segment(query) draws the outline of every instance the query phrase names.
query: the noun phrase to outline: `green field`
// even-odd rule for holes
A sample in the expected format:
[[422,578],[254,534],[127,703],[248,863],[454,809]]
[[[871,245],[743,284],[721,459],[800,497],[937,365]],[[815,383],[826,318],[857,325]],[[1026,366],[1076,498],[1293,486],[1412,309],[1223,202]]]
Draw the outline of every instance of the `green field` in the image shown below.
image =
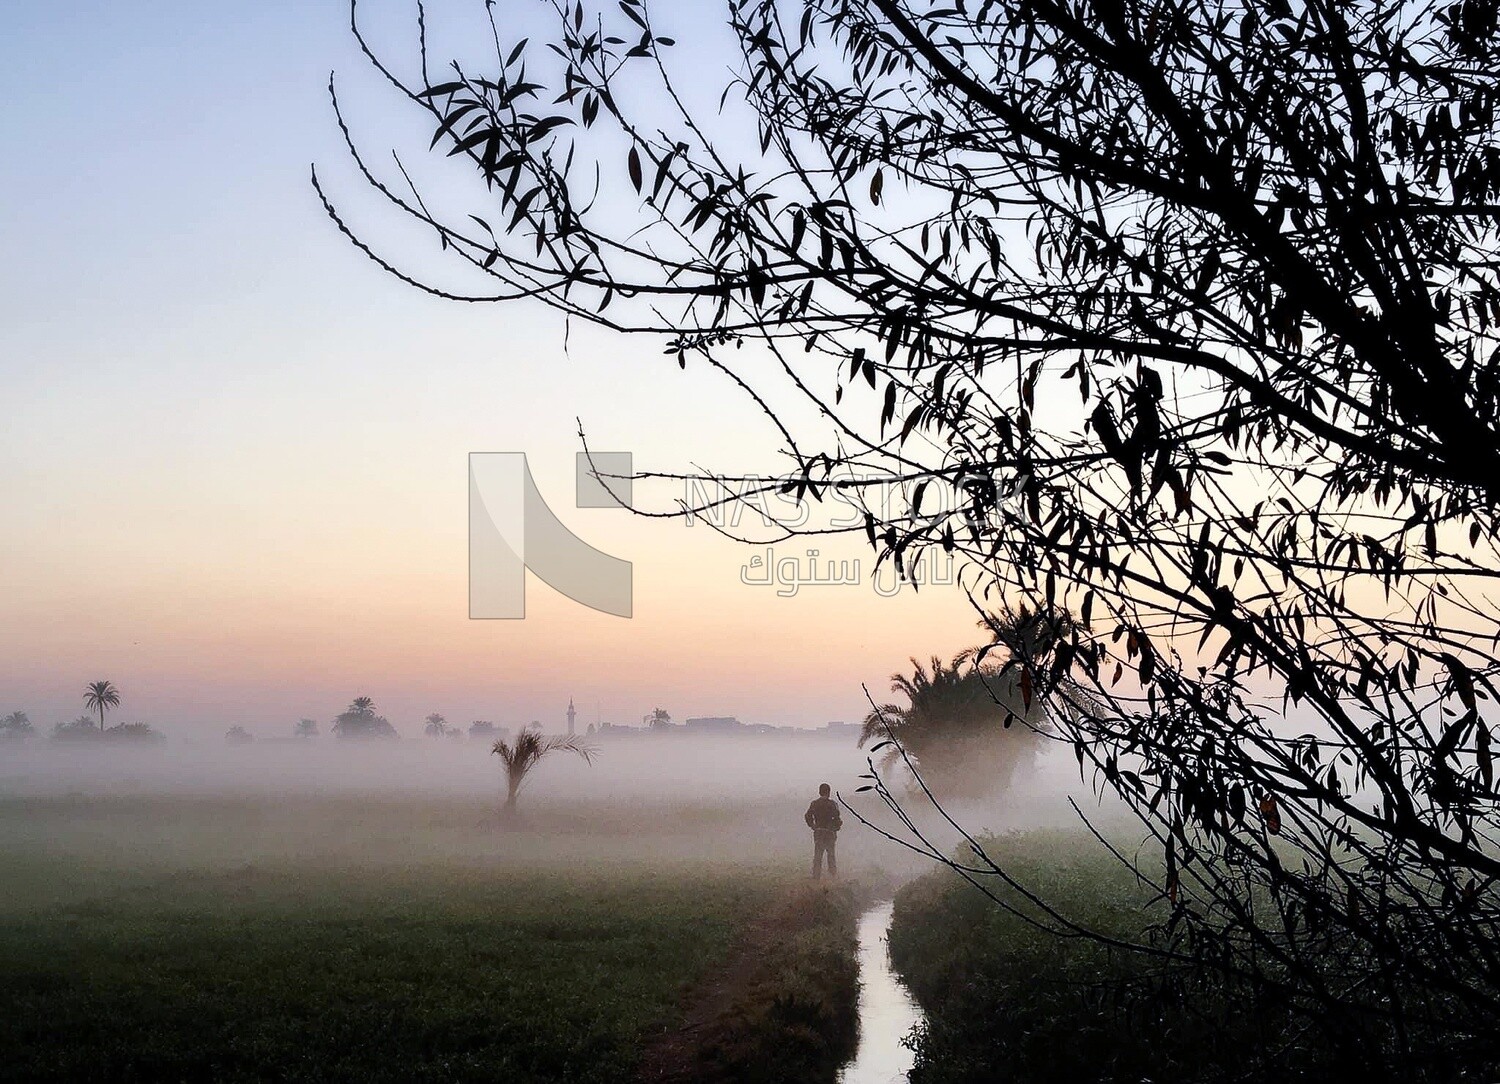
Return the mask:
[[[1193,969],[1078,937],[1059,937],[1039,930],[1022,916],[1040,917],[1038,910],[993,878],[984,878],[988,888],[1020,913],[1010,913],[946,869],[915,878],[898,892],[890,938],[892,962],[928,1015],[918,1038],[911,1084],[986,1084],[999,1078],[1019,1084],[1162,1081],[1348,1081],[1495,1079],[1462,1075],[1455,1065],[1427,1063],[1420,1078],[1389,1062],[1381,1031],[1351,1013],[1335,1034],[1314,1028],[1287,1003],[1266,997],[1252,1000],[1212,969]],[[1150,931],[1169,911],[1097,843],[1080,832],[1040,831],[986,839],[983,847],[1006,871],[1076,924],[1129,942],[1162,944]]]
[[[995,904],[955,875],[940,869],[910,883],[898,892],[890,938],[893,963],[927,1013],[927,1026],[919,1037],[913,1084],[989,1081],[1000,1066],[1008,1079],[1024,1082],[1205,1079],[1208,1067],[1196,1061],[1203,1044],[1193,1029],[1170,1028],[1161,1004],[1144,1003],[1128,1020],[1113,999],[1122,984],[1143,972],[1143,961],[1084,940],[1055,938]],[[986,841],[986,850],[1021,882],[1040,891],[1073,920],[1107,932],[1138,936],[1148,919],[1144,896],[1132,877],[1091,841],[1069,834],[1038,832]],[[989,878],[986,885],[1025,914],[1037,915],[1017,894]]]
[[742,932],[799,883],[803,854],[772,838],[727,848],[752,810],[538,807],[524,829],[499,832],[482,803],[350,798],[331,801],[133,798],[0,800],[0,864],[6,870],[0,924],[0,1077],[26,1079],[186,1080],[190,1079],[622,1081],[636,1074],[644,1045],[687,1014],[685,994],[728,961]]

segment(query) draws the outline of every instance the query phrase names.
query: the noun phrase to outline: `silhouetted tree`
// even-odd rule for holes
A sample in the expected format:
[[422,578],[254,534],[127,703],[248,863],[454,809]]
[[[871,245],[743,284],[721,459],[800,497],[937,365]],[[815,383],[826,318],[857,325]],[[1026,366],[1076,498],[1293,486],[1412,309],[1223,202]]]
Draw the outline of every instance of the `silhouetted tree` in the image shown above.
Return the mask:
[[101,738],[108,742],[120,742],[138,744],[157,744],[166,740],[165,736],[146,723],[136,723],[118,724],[102,733]]
[[[987,613],[978,624],[992,636],[988,645],[963,651],[947,666],[935,655],[927,668],[912,658],[913,674],[892,674],[892,690],[905,696],[908,704],[875,705],[862,722],[859,746],[875,743],[871,752],[885,750],[880,762],[885,769],[903,762],[949,797],[975,797],[1004,791],[1018,769],[1041,751],[1043,737],[1050,734],[1048,702],[1035,693],[1035,674],[1051,673],[1055,650],[1070,636],[1076,621],[1064,612],[1033,612],[1024,606]],[[1087,692],[1060,672],[1055,680],[1068,686],[1063,696],[1053,697],[1050,710],[1071,710],[1074,701],[1088,702]]]
[[233,725],[226,734],[226,742],[231,745],[242,745],[252,743],[254,739],[254,735],[241,725]]
[[663,728],[669,726],[671,722],[671,715],[664,709],[657,707],[647,717],[647,722],[650,727],[655,728]]
[[55,724],[52,733],[52,740],[62,742],[146,744],[155,744],[165,741],[165,736],[146,723],[128,723],[118,724],[101,731],[91,717],[85,715],[68,722]]
[[521,731],[513,741],[497,740],[492,747],[492,753],[500,757],[506,774],[507,796],[501,811],[503,819],[514,819],[518,794],[526,778],[541,760],[556,752],[573,752],[591,764],[593,749],[576,736],[563,736],[545,737],[536,731],[528,728]]
[[[979,612],[999,602],[1078,614],[1043,668],[1021,664],[1081,764],[1137,814],[1153,845],[1136,867],[1166,917],[1145,953],[1230,980],[1245,1012],[1282,1005],[1340,1034],[1344,1067],[1429,1076],[1498,1059],[1500,822],[1493,735],[1500,616],[1488,598],[1500,569],[1500,131],[1500,38],[1495,0],[1222,3],[1199,0],[1036,0],[928,5],[904,0],[732,0],[727,9],[739,61],[722,98],[705,93],[701,61],[678,89],[666,37],[641,0],[584,9],[558,0],[556,33],[519,43],[493,32],[494,52],[439,69],[427,23],[408,76],[363,44],[371,60],[428,120],[443,150],[485,185],[481,207],[417,196],[404,162],[391,184],[350,136],[356,165],[401,216],[431,229],[463,278],[440,284],[377,252],[329,202],[329,214],[387,270],[434,294],[471,300],[541,299],[573,317],[660,337],[670,358],[722,370],[778,424],[793,469],[788,479],[722,476],[727,501],[778,491],[861,506],[868,543],[903,571],[934,546],[959,556]],[[806,399],[832,430],[791,429],[785,395]],[[1038,922],[1076,934],[1068,914],[1041,901]],[[968,877],[1006,878],[978,847]],[[902,500],[886,509],[863,495],[893,482]]]
[[51,737],[53,741],[92,741],[101,739],[102,734],[91,717],[87,716],[81,716],[69,722],[60,722],[54,725]]
[[1003,674],[999,666],[975,662],[976,651],[965,651],[946,665],[934,655],[927,666],[912,658],[912,674],[892,674],[892,690],[906,696],[906,705],[888,703],[874,708],[863,721],[859,745],[872,743],[872,752],[883,751],[882,766],[889,769],[902,761],[903,753],[913,759],[922,779],[945,798],[981,797],[1006,790],[1017,768],[1039,750],[1040,705],[1026,705],[1016,676]]
[[85,696],[86,706],[91,710],[97,712],[99,719],[99,729],[101,733],[105,730],[105,715],[107,710],[120,704],[120,694],[110,681],[97,681],[89,684],[86,688]]
[[34,735],[35,729],[26,712],[20,711],[15,711],[0,719],[0,741],[12,740],[16,741],[28,739]]
[[304,738],[308,738],[315,737],[318,732],[317,724],[314,720],[303,718],[296,724],[294,732],[297,737]]
[[395,738],[399,736],[391,723],[384,717],[377,714],[373,700],[369,697],[362,696],[354,699],[345,711],[334,719],[331,730],[336,736],[343,739]]
[[424,731],[428,737],[445,737],[451,730],[444,716],[438,713],[433,713],[426,717]]

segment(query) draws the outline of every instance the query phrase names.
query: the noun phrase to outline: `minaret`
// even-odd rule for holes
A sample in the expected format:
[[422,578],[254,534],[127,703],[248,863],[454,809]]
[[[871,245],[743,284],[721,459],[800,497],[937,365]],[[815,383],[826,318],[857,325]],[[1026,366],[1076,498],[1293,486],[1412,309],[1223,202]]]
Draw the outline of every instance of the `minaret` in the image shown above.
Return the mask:
[[576,711],[571,696],[566,714],[567,720],[567,733],[570,738],[575,735],[575,725]]

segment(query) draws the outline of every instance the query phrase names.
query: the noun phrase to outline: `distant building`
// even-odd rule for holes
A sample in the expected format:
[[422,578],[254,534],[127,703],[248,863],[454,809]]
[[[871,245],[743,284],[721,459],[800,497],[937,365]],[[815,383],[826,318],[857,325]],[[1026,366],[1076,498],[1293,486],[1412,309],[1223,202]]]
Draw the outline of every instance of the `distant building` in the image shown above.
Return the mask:
[[571,696],[566,713],[567,725],[567,735],[571,737],[575,736],[575,721],[577,713]]
[[611,723],[607,721],[601,721],[597,726],[596,733],[600,735],[610,734],[616,735],[647,733],[649,727],[627,724]]
[[685,721],[685,726],[688,731],[694,733],[731,733],[742,732],[746,727],[735,717],[701,717],[699,718],[690,718]]

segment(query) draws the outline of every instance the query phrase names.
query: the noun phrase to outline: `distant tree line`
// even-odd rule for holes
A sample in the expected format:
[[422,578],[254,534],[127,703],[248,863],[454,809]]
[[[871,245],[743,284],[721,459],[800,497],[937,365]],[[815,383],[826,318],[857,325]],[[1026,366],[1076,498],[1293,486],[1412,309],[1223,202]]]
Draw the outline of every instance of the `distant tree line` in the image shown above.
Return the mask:
[[[85,685],[84,697],[85,705],[93,715],[82,715],[72,720],[55,724],[49,737],[56,742],[101,742],[151,743],[163,740],[163,735],[146,723],[128,723],[106,726],[106,713],[120,705],[120,691],[109,681],[96,681]],[[15,711],[0,719],[0,742],[25,741],[35,736],[36,728],[25,711]]]
[[[106,725],[107,714],[121,704],[120,690],[110,681],[96,681],[87,684],[84,694],[85,705],[93,713],[55,724],[51,732],[51,739],[62,742],[119,741],[154,741],[163,736],[146,723]],[[389,720],[378,712],[371,697],[359,696],[331,722],[331,731],[337,738],[357,740],[398,738],[399,734]],[[0,743],[20,743],[35,736],[36,728],[25,711],[16,710],[0,718]],[[430,737],[461,738],[464,731],[452,725],[439,713],[431,713],[425,720],[424,732]],[[467,728],[470,739],[491,742],[506,732],[490,721],[476,720]],[[225,743],[235,746],[251,744],[255,737],[244,725],[234,724],[225,733]],[[305,739],[317,737],[320,728],[314,719],[302,718],[293,727],[294,736]]]

